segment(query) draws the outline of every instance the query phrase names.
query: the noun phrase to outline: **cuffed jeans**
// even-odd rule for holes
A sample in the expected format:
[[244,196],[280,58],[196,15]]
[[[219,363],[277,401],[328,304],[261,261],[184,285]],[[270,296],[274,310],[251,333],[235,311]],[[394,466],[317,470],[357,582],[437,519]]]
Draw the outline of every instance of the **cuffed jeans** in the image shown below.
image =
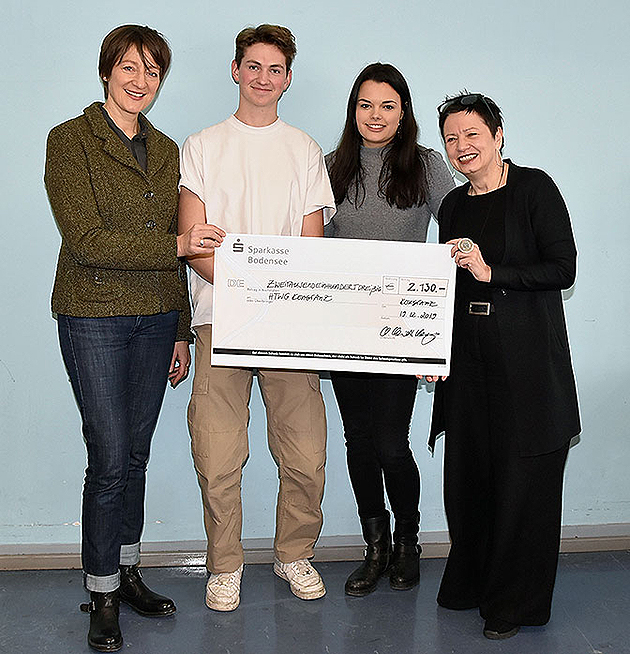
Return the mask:
[[146,316],[120,316],[100,318],[87,318],[58,315],[58,329],[62,355],[81,415],[83,434],[87,449],[87,465],[83,490],[82,527],[82,563],[88,590],[103,592],[115,590],[119,584],[119,564],[133,564],[139,560],[139,543],[144,521],[145,476],[151,441],[163,399],[177,329],[178,311]]
[[[252,369],[210,366],[212,325],[196,326],[195,374],[188,416],[194,462],[202,495],[205,527],[208,539],[207,566],[211,573],[233,572],[243,563],[241,486],[242,469],[249,455],[248,440],[249,405],[253,376]],[[276,529],[274,551],[277,558],[284,563],[311,557],[322,526],[321,505],[325,480],[326,436],[325,412],[317,373],[260,369],[258,373],[258,381],[266,408],[268,444],[279,470],[279,487],[276,510]]]

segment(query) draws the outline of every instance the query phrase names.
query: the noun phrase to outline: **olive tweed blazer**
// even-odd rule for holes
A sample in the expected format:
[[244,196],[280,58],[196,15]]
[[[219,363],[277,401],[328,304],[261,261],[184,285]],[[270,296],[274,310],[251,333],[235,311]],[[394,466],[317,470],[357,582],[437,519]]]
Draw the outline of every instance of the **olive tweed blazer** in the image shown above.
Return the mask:
[[176,244],[179,166],[178,145],[147,122],[147,173],[143,171],[131,153],[106,122],[101,112],[101,103],[92,103],[80,116],[55,127],[48,136],[45,175],[45,184],[51,207],[62,237],[52,298],[52,312],[82,317],[98,317],[132,315],[149,315],[176,310],[180,312],[177,340],[190,340],[190,314],[185,263],[178,260]]

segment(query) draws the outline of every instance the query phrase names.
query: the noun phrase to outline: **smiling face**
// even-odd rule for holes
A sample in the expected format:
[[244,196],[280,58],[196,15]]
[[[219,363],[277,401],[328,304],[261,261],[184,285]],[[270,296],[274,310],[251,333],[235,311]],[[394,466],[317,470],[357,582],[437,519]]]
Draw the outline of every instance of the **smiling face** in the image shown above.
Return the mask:
[[236,61],[232,61],[232,76],[235,82],[239,84],[240,95],[239,112],[260,109],[268,109],[276,111],[278,101],[291,82],[292,72],[287,70],[286,57],[277,46],[266,43],[257,43],[246,48],[241,64],[237,65]]
[[360,85],[357,101],[355,117],[357,128],[362,138],[364,146],[370,148],[382,147],[391,142],[394,138],[403,113],[400,95],[388,83],[369,80]]
[[145,109],[153,100],[160,84],[160,71],[148,51],[144,51],[144,62],[135,46],[131,46],[114,66],[108,78],[103,80],[107,82],[107,98],[104,106],[114,121],[118,119],[127,120]]
[[502,143],[503,133],[501,127],[497,128],[497,133],[493,136],[489,128],[479,114],[473,111],[469,113],[463,111],[447,115],[443,128],[443,137],[448,158],[455,169],[467,177],[474,177],[482,179],[486,176],[496,171],[496,164],[499,151]]

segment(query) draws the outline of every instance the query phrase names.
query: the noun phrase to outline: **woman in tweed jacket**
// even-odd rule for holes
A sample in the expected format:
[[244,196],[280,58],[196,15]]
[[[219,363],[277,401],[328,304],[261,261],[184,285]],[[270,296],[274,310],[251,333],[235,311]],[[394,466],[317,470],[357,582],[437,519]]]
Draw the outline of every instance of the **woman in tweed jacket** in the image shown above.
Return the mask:
[[143,615],[166,616],[176,611],[173,601],[152,592],[144,584],[137,568],[144,517],[145,472],[152,438],[168,378],[174,387],[187,375],[189,364],[190,317],[185,265],[179,257],[204,253],[205,241],[221,239],[212,227],[203,225],[177,237],[178,145],[154,128],[140,112],[150,105],[170,65],[170,47],[159,33],[147,27],[128,25],[114,29],[103,41],[98,69],[105,88],[106,103],[92,103],[81,115],[54,128],[48,137],[45,184],[62,239],[51,305],[57,319],[62,355],[82,418],[88,460],[83,491],[82,530],[82,563],[91,602],[81,607],[90,613],[89,645],[100,651],[115,651],[123,646],[117,617],[120,599]]

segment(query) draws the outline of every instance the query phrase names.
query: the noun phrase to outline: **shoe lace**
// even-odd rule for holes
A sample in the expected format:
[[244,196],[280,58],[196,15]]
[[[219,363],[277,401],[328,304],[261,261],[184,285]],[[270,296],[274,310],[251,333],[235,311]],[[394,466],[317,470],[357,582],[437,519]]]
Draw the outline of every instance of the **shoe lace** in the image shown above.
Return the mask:
[[239,570],[229,573],[220,573],[216,575],[213,580],[213,584],[226,587],[233,589],[238,587],[239,581]]
[[306,559],[302,559],[289,563],[288,565],[292,570],[296,574],[300,576],[305,576],[312,575],[315,571],[310,562]]

